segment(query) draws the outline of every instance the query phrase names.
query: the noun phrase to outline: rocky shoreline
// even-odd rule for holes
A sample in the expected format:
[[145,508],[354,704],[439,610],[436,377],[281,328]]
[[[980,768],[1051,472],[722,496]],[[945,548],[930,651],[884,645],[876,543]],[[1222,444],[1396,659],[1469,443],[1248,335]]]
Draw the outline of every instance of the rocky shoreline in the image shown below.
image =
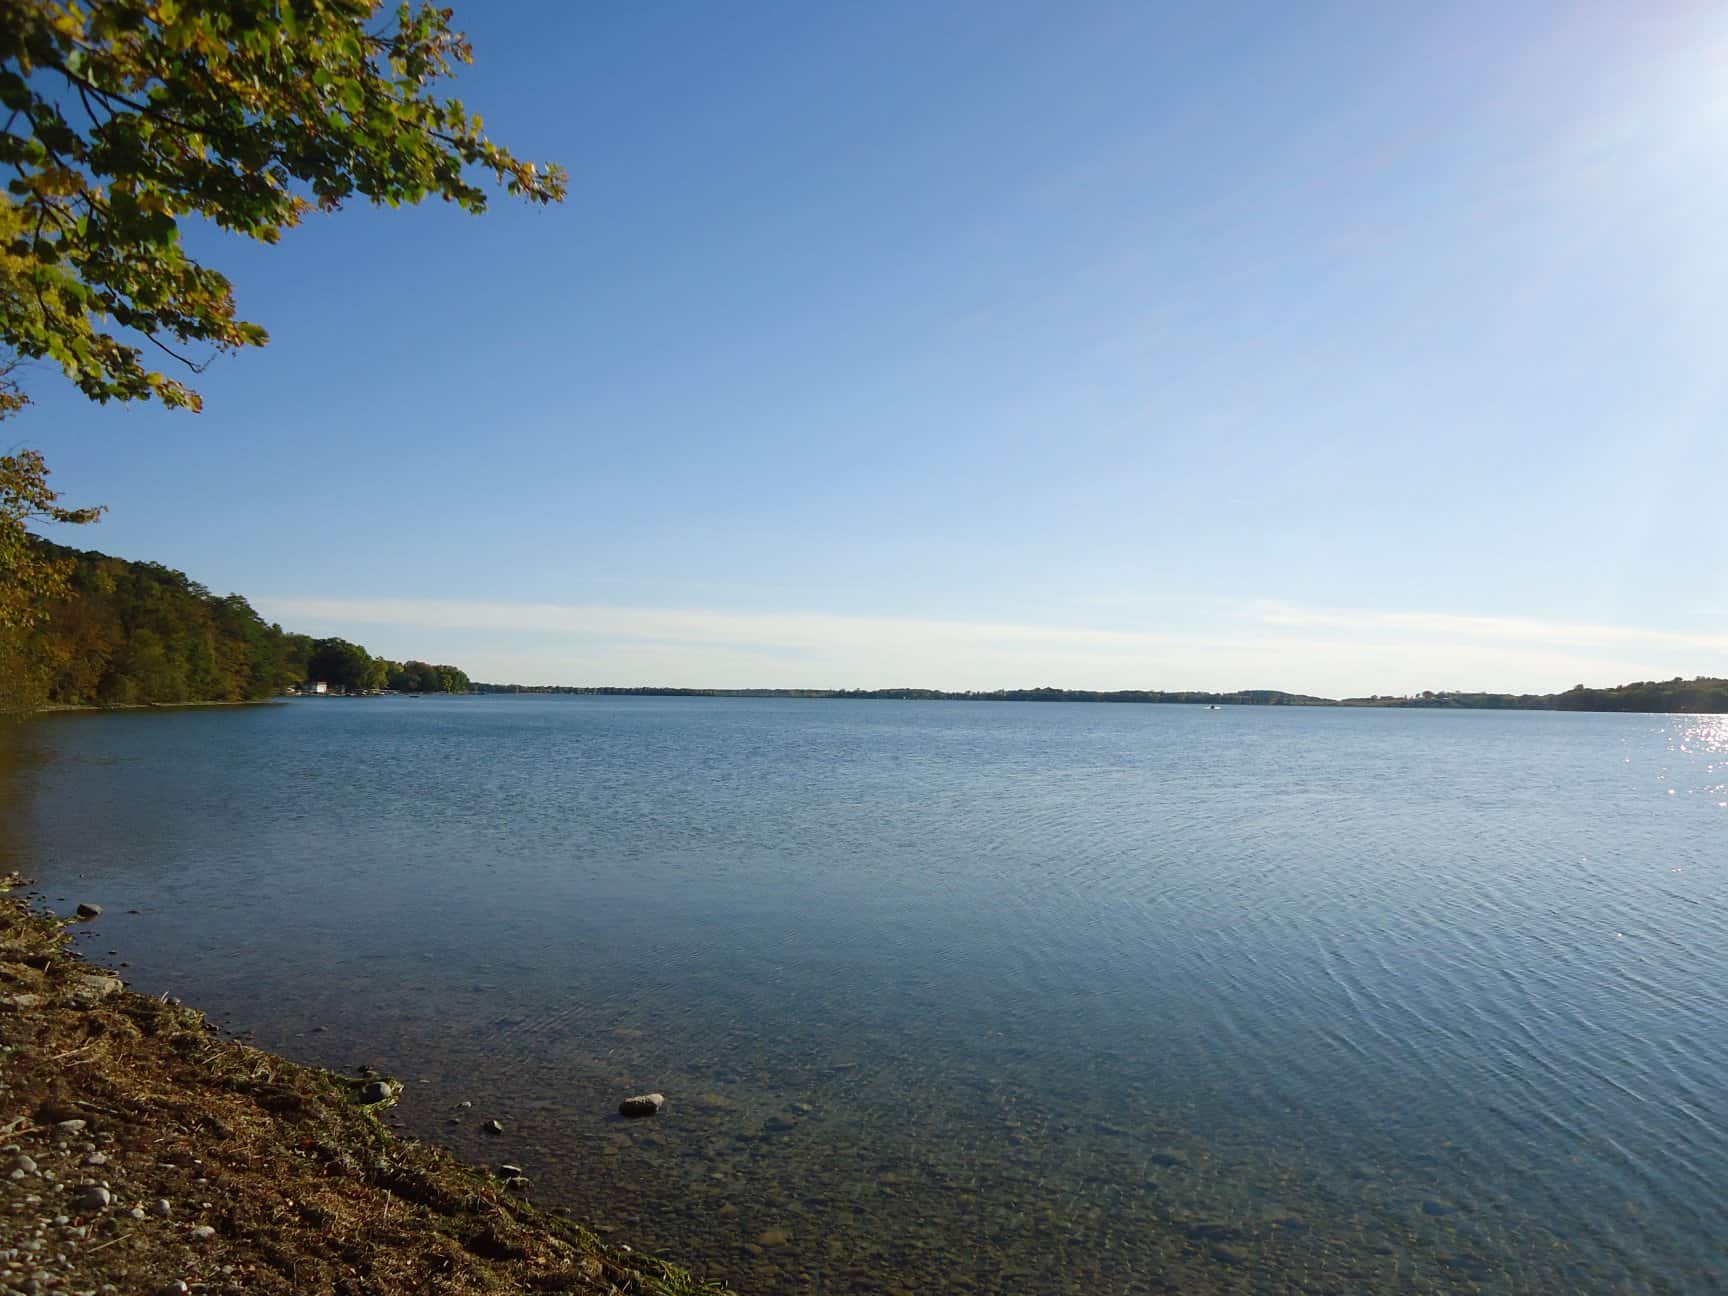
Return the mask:
[[69,948],[65,922],[31,911],[11,877],[0,882],[0,1145],[0,1293],[106,1296],[326,1292],[342,1296],[543,1292],[614,1293],[674,1296],[722,1290],[531,1204],[515,1166],[493,1172],[462,1164],[441,1150],[392,1133],[379,1119],[399,1090],[386,1079],[346,1077],[294,1063],[223,1036],[193,1009],[126,990],[120,976],[87,963]]

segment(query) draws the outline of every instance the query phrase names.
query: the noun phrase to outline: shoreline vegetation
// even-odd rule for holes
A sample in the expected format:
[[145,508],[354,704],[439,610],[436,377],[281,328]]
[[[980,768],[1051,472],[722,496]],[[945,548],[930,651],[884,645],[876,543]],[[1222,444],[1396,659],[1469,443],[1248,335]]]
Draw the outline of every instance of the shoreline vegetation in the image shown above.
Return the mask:
[[15,874],[0,880],[0,1071],[0,1201],[12,1250],[0,1262],[0,1286],[22,1290],[98,1290],[104,1293],[205,1291],[214,1296],[324,1291],[370,1296],[414,1292],[469,1296],[485,1293],[556,1292],[689,1296],[726,1290],[531,1204],[528,1179],[461,1163],[445,1151],[392,1131],[383,1120],[403,1089],[388,1077],[343,1075],[290,1061],[220,1034],[197,1010],[127,989],[117,973],[91,964],[70,948],[69,930],[79,924],[32,909]]
[[51,709],[145,707],[267,701],[316,682],[336,691],[467,692],[469,677],[456,666],[383,659],[346,640],[296,634],[266,621],[238,594],[218,596],[183,573],[161,565],[68,548],[31,536],[31,550],[42,564],[61,566],[66,572],[66,595],[49,603],[38,622],[0,637],[0,714],[24,714]]

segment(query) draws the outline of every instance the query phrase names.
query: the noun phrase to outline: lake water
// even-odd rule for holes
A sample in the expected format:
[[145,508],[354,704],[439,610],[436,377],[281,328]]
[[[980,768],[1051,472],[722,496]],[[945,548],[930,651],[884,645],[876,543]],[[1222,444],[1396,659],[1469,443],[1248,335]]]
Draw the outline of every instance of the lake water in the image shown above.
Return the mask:
[[[365,1062],[410,1081],[400,1113],[409,1128],[476,1158],[524,1164],[536,1196],[747,1292],[1706,1292],[1728,1283],[1728,930],[1722,907],[1728,803],[1728,721],[1723,718],[1276,708],[605,698],[471,698],[296,702],[268,708],[51,717],[13,730],[0,806],[0,861],[33,873],[56,908],[91,899],[108,911],[83,947],[151,992],[171,991],[289,1056],[340,1068]],[[652,1088],[668,1095],[659,1119],[629,1123],[612,1115],[620,1097]]]

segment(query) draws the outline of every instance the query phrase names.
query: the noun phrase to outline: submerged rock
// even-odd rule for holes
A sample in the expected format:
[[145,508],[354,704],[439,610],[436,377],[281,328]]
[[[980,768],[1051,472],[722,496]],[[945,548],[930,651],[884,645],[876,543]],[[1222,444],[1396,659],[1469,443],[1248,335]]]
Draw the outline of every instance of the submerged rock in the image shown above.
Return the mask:
[[77,905],[75,914],[78,919],[92,919],[100,916],[103,912],[102,905],[84,902]]
[[494,1135],[501,1135],[504,1131],[503,1125],[496,1118],[485,1122],[481,1127],[482,1131]]
[[395,1087],[385,1080],[372,1080],[361,1089],[360,1098],[363,1104],[373,1104],[391,1101],[396,1095]]
[[627,1098],[620,1103],[618,1111],[621,1115],[630,1118],[638,1118],[656,1115],[665,1103],[664,1095],[656,1092]]

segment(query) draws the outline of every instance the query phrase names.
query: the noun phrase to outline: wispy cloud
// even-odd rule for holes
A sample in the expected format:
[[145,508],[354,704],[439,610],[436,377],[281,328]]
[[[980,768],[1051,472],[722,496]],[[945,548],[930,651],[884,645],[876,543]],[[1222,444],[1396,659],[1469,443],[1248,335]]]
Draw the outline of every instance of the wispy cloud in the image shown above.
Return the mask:
[[346,635],[390,656],[425,656],[461,662],[476,677],[518,682],[716,686],[880,687],[913,684],[962,689],[1046,684],[1082,688],[1277,688],[1330,695],[1446,688],[1552,691],[1579,681],[1599,683],[1704,672],[1722,664],[1728,637],[1620,627],[1435,613],[1326,610],[1257,603],[1220,604],[1171,628],[1125,628],[782,612],[402,599],[311,598],[261,599],[266,614],[314,633]]
[[1697,650],[1709,653],[1728,653],[1728,634],[1683,633],[1646,628],[1524,618],[1484,617],[1413,611],[1385,612],[1320,610],[1271,605],[1260,616],[1267,625],[1285,627],[1343,629],[1367,633],[1389,632],[1414,635],[1587,648],[1629,645]]

